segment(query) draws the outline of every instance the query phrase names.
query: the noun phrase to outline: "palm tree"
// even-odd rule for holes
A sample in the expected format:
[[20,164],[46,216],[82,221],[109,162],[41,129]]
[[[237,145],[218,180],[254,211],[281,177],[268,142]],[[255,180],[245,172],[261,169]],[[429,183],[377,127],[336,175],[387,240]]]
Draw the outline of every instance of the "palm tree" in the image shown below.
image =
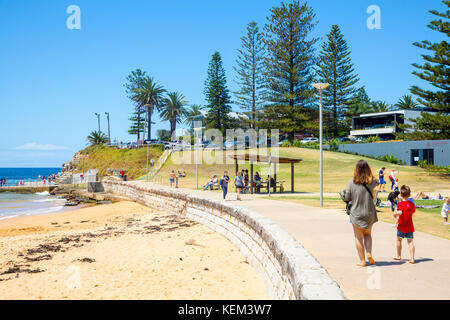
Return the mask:
[[398,108],[402,110],[407,109],[413,109],[419,105],[419,103],[410,95],[404,95],[403,97],[399,99],[399,101],[394,105]]
[[147,112],[148,132],[147,136],[149,141],[151,138],[151,117],[155,108],[159,111],[163,101],[163,95],[166,91],[164,88],[156,83],[152,77],[146,76],[139,87],[133,90],[135,94],[134,96],[134,100],[139,102],[139,104],[146,108]]
[[108,137],[103,132],[99,131],[94,131],[90,133],[90,134],[87,138],[87,139],[91,144],[92,145],[97,145],[106,143],[108,141]]
[[192,122],[199,119],[199,117],[203,115],[201,111],[203,110],[203,106],[194,104],[193,106],[192,104],[189,110],[187,110],[187,114],[184,122],[186,123],[184,124],[192,124]]
[[390,105],[387,103],[383,101],[375,101],[371,103],[371,112],[385,112],[392,111],[393,109],[392,105]]
[[194,105],[191,105],[190,109],[187,112],[184,123],[190,125],[191,131],[191,135],[193,131],[194,121],[199,120],[204,117],[202,112],[204,107],[200,105]]
[[170,132],[172,136],[176,129],[176,124],[181,122],[183,118],[187,116],[188,112],[184,107],[186,104],[185,97],[181,93],[177,92],[171,92],[167,95],[168,97],[164,101],[160,111],[160,115],[162,120],[168,120],[170,123]]

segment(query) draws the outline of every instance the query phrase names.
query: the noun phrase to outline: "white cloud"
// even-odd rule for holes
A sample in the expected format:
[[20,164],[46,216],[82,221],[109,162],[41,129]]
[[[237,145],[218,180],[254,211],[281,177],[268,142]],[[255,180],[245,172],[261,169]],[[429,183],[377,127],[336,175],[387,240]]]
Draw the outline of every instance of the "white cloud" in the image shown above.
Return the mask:
[[62,146],[57,146],[50,144],[41,144],[34,142],[30,142],[32,143],[27,143],[23,145],[19,146],[18,145],[15,149],[20,150],[24,150],[43,151],[49,151],[62,150],[66,150],[69,148]]

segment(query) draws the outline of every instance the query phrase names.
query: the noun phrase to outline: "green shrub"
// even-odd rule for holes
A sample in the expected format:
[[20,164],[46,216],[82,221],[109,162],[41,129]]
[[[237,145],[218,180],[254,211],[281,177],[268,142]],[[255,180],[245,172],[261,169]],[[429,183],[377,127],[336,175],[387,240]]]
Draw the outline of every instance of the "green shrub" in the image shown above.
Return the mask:
[[369,143],[373,143],[379,141],[379,138],[376,136],[372,136],[368,138],[367,141]]
[[294,140],[293,145],[293,146],[298,148],[301,147],[302,147],[302,143],[298,140]]
[[165,145],[163,144],[154,144],[149,147],[151,148],[155,148],[153,149],[164,151],[165,149]]
[[391,155],[385,155],[383,156],[377,157],[377,159],[383,161],[388,162],[394,164],[402,164],[402,161],[396,158],[395,156]]
[[290,142],[288,141],[286,141],[282,143],[281,147],[290,147]]
[[418,162],[418,166],[422,168],[426,168],[427,166],[427,161],[425,160],[419,160]]
[[338,146],[338,140],[336,139],[331,139],[329,142],[329,147],[331,151],[337,151],[339,149]]

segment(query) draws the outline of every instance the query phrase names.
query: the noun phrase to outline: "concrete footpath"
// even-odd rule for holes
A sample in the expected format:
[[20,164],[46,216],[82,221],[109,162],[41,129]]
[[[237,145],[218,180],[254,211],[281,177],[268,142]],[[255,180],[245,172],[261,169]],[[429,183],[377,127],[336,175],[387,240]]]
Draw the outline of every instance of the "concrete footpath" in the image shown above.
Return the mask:
[[[353,230],[348,218],[343,210],[315,208],[299,204],[281,201],[264,199],[257,195],[242,194],[242,201],[237,201],[235,192],[227,196],[227,203],[252,210],[272,220],[296,238],[327,270],[333,279],[339,284],[348,299],[450,299],[450,240],[448,240],[420,232],[415,232],[416,258],[416,265],[409,264],[409,249],[404,239],[402,261],[396,261],[392,259],[395,252],[396,229],[390,224],[378,221],[373,228],[373,255],[377,264],[363,268],[356,266],[358,259],[353,236]],[[181,189],[188,193],[219,200],[223,194],[216,192]]]

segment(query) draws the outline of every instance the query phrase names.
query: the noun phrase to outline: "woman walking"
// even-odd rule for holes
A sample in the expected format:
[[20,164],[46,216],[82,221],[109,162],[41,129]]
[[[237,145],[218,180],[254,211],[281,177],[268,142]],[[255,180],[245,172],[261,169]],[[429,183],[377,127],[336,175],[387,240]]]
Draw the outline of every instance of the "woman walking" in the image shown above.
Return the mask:
[[378,221],[375,204],[374,203],[373,196],[374,190],[379,183],[377,179],[374,178],[370,167],[366,161],[362,160],[357,162],[354,170],[353,177],[349,182],[346,190],[345,191],[345,201],[351,201],[350,217],[354,232],[356,247],[360,261],[357,265],[362,267],[366,266],[365,254],[366,252],[369,264],[374,264],[375,262],[372,256],[372,238],[371,233],[373,224]]
[[220,181],[220,184],[222,188],[223,194],[223,200],[227,199],[226,198],[227,193],[228,189],[228,185],[230,178],[229,180],[228,172],[226,171],[224,171],[224,175],[222,177]]
[[240,195],[241,191],[243,187],[243,177],[240,171],[239,172],[238,170],[237,175],[235,178],[235,184],[237,195],[237,200],[241,200]]

